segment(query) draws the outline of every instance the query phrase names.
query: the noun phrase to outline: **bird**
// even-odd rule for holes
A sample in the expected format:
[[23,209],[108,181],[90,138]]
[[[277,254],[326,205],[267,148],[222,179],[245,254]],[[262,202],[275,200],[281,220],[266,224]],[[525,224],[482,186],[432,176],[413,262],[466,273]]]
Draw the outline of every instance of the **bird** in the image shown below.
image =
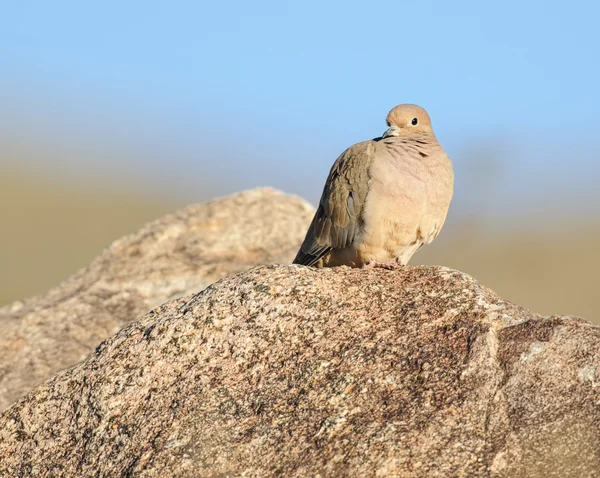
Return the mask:
[[436,238],[445,222],[453,195],[454,177],[452,163],[434,134],[429,115],[422,107],[412,104],[400,104],[391,109],[386,118],[388,128],[382,136],[352,145],[337,158],[328,175],[317,210],[293,263],[317,268],[343,266],[358,268],[374,268],[393,269],[407,264],[416,251]]

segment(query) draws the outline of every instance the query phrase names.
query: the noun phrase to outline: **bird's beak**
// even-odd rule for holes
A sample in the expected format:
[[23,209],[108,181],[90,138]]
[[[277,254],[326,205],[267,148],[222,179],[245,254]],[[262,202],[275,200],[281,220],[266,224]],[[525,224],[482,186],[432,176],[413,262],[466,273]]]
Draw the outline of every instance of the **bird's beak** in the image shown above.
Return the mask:
[[399,136],[399,130],[400,128],[396,125],[392,125],[386,130],[382,136],[382,138],[384,138],[392,136]]

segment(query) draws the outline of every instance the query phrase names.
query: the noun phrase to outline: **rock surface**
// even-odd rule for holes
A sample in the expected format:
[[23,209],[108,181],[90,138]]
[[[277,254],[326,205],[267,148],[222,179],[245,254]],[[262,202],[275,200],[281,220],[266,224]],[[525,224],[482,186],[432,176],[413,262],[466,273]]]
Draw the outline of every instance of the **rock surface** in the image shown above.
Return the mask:
[[221,277],[261,264],[276,262],[288,263],[292,261],[314,212],[313,208],[303,200],[271,189],[261,189],[242,193],[208,203],[189,207],[151,223],[136,233],[118,240],[86,268],[47,294],[0,309],[0,411],[63,368],[70,366],[87,357],[101,341],[114,334],[125,325],[168,299],[198,291]]
[[336,269],[315,270],[298,266],[265,266],[220,280],[196,295],[167,302],[106,341],[85,361],[60,373],[5,411],[0,418],[0,476],[131,476],[154,477],[272,476],[531,477],[600,477],[600,328],[570,316],[544,318],[499,298],[467,275],[445,268],[409,267],[395,271]]

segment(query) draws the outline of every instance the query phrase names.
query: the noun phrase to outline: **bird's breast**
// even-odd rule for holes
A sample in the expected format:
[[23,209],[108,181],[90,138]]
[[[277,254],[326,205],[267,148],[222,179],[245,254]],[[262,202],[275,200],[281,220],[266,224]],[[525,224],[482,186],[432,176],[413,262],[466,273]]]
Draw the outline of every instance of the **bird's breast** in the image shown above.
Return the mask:
[[436,236],[444,222],[449,203],[448,187],[440,184],[440,177],[447,175],[447,165],[442,161],[430,161],[430,155],[424,157],[417,148],[406,147],[401,144],[393,144],[377,154],[377,160],[371,165],[369,190],[363,214],[363,228],[357,242],[358,253],[366,260],[391,261],[400,258],[402,263],[406,263],[417,249],[425,242],[429,242]]

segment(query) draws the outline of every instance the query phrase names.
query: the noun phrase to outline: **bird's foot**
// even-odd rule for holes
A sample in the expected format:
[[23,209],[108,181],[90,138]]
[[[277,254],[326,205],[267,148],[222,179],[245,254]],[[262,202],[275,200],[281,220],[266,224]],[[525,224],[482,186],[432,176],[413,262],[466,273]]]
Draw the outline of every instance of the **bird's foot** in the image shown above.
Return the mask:
[[380,268],[388,270],[392,270],[396,268],[401,266],[401,264],[400,263],[396,261],[387,263],[375,261],[370,261],[364,265],[363,268]]

